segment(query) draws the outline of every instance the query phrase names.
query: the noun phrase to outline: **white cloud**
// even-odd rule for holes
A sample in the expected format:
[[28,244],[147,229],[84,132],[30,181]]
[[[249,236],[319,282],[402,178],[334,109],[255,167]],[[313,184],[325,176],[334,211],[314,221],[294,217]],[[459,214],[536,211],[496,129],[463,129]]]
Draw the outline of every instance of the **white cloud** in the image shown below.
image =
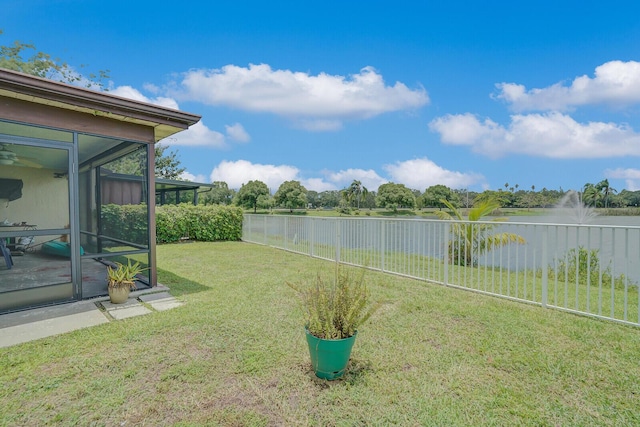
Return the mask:
[[141,93],[140,91],[130,86],[120,86],[115,88],[114,88],[109,91],[110,94],[134,100],[153,104],[173,109],[179,109],[178,103],[173,98],[163,97],[149,98]]
[[160,87],[152,83],[144,83],[143,86],[144,90],[151,93],[156,94],[160,92]]
[[206,127],[201,120],[187,129],[162,140],[163,143],[173,146],[193,146],[217,148],[226,148],[225,136],[219,132],[213,131]]
[[307,190],[312,191],[320,192],[327,191],[337,190],[337,188],[334,184],[326,182],[323,178],[310,178],[301,180],[301,183]]
[[454,145],[473,145],[479,140],[500,140],[506,138],[506,132],[503,127],[489,119],[486,119],[482,122],[474,115],[470,113],[464,114],[448,115],[434,119],[429,125],[430,129],[441,134],[441,138],[443,142]]
[[225,127],[228,138],[240,142],[247,142],[251,140],[250,135],[246,131],[243,126],[239,123],[235,123],[234,125],[226,125]]
[[[225,136],[221,133],[210,129],[201,120],[185,130],[159,141],[171,146],[195,146],[216,148],[221,149],[227,147]],[[148,98],[136,89],[130,86],[120,86],[109,91],[111,94],[122,97],[174,109],[179,109],[178,103],[174,99],[165,97]],[[241,125],[237,123],[232,126],[226,126],[227,133],[231,139],[237,140],[243,142],[248,141],[250,138]],[[153,86],[146,84],[145,89],[153,89]]]
[[484,178],[482,175],[473,173],[464,173],[445,169],[435,163],[427,158],[422,158],[388,164],[383,167],[391,177],[391,181],[403,184],[409,188],[422,191],[431,186],[441,184],[453,189],[465,188],[469,186],[484,183]]
[[632,61],[611,61],[596,67],[593,79],[586,75],[575,78],[569,86],[559,83],[540,89],[536,88],[528,90],[523,85],[503,82],[496,85],[500,92],[494,97],[505,100],[516,111],[545,110],[566,110],[570,108],[583,105],[594,104],[628,105],[640,102],[640,62]]
[[376,191],[381,184],[388,182],[388,180],[378,175],[378,173],[371,169],[366,170],[362,169],[349,169],[345,170],[342,170],[338,172],[326,171],[323,172],[327,179],[329,181],[335,184],[338,189],[347,188],[354,180],[360,181],[364,187],[371,191]]
[[[227,183],[230,188],[239,189],[242,185],[252,180],[258,180],[266,183],[274,194],[283,182],[293,180],[299,181],[306,189],[320,192],[344,189],[355,180],[359,181],[370,191],[377,191],[380,185],[390,181],[382,177],[373,169],[349,169],[336,172],[328,170],[321,171],[320,177],[302,177],[297,167],[288,165],[277,165],[255,164],[245,160],[222,161],[212,171],[208,182],[223,181]],[[424,158],[400,162],[382,167],[389,173],[393,182],[404,184],[411,188],[422,190],[432,185],[443,184],[453,188],[463,188],[477,184],[484,185],[484,177],[478,174],[457,172],[444,169],[428,159]]]
[[297,126],[312,130],[335,130],[341,126],[342,121],[350,119],[365,119],[389,112],[420,108],[429,102],[429,97],[423,88],[412,90],[402,83],[397,81],[393,86],[386,85],[382,77],[373,67],[365,67],[358,73],[347,77],[322,73],[315,75],[287,70],[274,70],[267,64],[256,65],[252,64],[247,68],[231,65],[224,66],[220,69],[190,71],[185,73],[181,82],[176,86],[174,95],[179,99],[192,100],[212,105],[222,105],[247,111],[276,114],[293,120]]
[[471,147],[473,151],[495,158],[510,154],[524,154],[538,157],[559,158],[602,158],[640,155],[640,135],[628,126],[602,122],[579,123],[569,116],[556,112],[544,114],[513,115],[507,128],[488,119],[482,121],[472,114],[448,115],[433,120],[429,125],[431,130],[440,134],[443,143],[455,145],[466,145]]
[[245,160],[239,160],[237,161],[223,161],[214,168],[210,176],[210,181],[224,181],[228,184],[229,188],[239,189],[242,185],[252,180],[258,180],[266,183],[274,194],[284,181],[295,180],[300,180],[298,177],[299,171],[296,167],[285,165],[274,165],[254,164]]
[[629,168],[625,169],[621,168],[615,169],[608,169],[604,171],[604,176],[608,179],[625,179],[626,189],[630,191],[635,191],[640,190],[640,169],[633,169]]
[[200,183],[205,183],[206,181],[206,176],[200,174],[196,175],[192,174],[187,171],[186,171],[181,174],[180,175],[180,179],[181,178],[188,181]]

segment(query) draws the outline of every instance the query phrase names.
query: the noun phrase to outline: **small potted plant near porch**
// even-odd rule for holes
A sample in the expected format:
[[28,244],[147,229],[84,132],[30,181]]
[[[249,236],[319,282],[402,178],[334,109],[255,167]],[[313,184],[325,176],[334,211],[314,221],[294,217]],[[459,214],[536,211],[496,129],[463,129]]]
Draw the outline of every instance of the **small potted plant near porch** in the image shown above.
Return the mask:
[[286,283],[297,292],[301,300],[305,313],[305,332],[311,359],[312,366],[317,377],[329,380],[339,379],[345,372],[359,328],[378,309],[379,304],[370,302],[370,294],[364,279],[365,268],[357,275],[336,263],[336,268],[333,280],[324,278],[318,273],[311,283],[301,284]]
[[129,296],[130,290],[135,290],[136,288],[135,282],[136,276],[144,271],[139,262],[131,263],[130,259],[126,265],[118,262],[114,263],[117,265],[107,267],[108,289],[110,300],[113,304],[118,304],[126,302]]

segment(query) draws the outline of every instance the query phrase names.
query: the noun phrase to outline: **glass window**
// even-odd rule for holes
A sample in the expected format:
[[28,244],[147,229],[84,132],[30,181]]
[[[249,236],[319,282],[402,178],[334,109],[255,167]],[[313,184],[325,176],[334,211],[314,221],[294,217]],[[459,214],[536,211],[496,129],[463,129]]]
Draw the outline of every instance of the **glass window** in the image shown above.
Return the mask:
[[[0,311],[53,302],[70,300],[74,298],[70,247],[68,243],[70,218],[68,169],[70,149],[13,143],[4,150],[18,154],[14,163],[0,165],[0,181],[3,189],[10,189],[6,194],[0,194],[0,262]],[[30,157],[26,162],[26,152]],[[35,144],[42,144],[39,139]]]
[[73,134],[70,132],[41,127],[30,125],[26,125],[10,122],[0,121],[0,134],[49,140],[71,143],[73,142]]
[[122,252],[148,250],[149,236],[147,193],[148,186],[147,171],[147,145],[143,144],[87,135],[79,135],[79,153],[81,153],[79,182],[80,194],[80,207],[81,241],[89,253],[108,256]]

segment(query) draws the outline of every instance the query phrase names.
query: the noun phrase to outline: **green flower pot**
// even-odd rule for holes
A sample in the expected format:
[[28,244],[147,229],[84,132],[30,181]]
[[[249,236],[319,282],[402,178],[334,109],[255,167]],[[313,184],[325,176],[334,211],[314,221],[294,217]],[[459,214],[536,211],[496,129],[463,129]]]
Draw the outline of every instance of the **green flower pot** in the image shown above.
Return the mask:
[[334,380],[340,378],[344,373],[348,364],[357,333],[348,338],[335,340],[330,340],[318,338],[313,335],[305,328],[306,336],[313,368],[317,377],[328,380]]

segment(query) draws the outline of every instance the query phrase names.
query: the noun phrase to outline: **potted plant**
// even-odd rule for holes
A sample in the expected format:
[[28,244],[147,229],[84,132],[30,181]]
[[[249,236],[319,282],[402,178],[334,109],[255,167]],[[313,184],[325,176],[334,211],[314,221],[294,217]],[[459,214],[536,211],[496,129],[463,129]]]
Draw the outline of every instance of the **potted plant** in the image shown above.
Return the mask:
[[130,259],[126,265],[118,262],[114,263],[117,265],[107,267],[108,291],[111,302],[115,304],[124,303],[128,299],[130,291],[136,289],[135,281],[138,274],[142,273],[146,269],[142,268],[139,262],[131,263]]
[[370,318],[380,305],[370,302],[370,294],[364,279],[365,268],[356,277],[351,271],[341,268],[337,262],[333,280],[327,280],[318,273],[310,284],[298,284],[286,283],[300,295],[305,314],[305,332],[313,368],[317,377],[329,380],[340,378],[345,372],[359,327]]

